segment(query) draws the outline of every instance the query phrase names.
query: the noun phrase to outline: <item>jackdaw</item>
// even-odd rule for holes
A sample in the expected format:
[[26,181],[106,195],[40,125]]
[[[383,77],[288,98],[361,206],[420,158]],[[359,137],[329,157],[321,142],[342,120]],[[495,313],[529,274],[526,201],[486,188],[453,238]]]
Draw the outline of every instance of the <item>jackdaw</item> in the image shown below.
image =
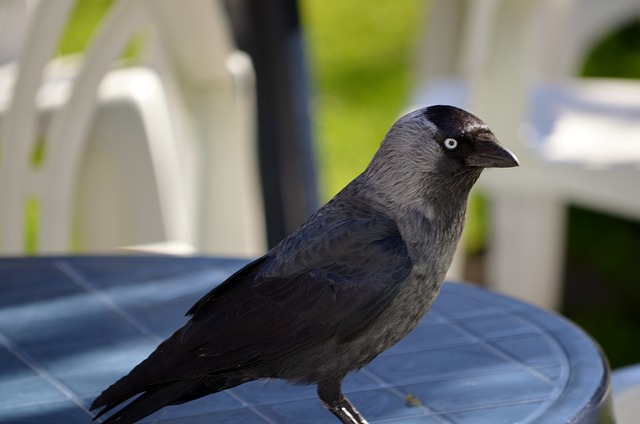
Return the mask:
[[468,195],[484,168],[518,166],[515,156],[500,145],[485,123],[466,111],[450,106],[430,106],[407,114],[393,124],[367,168],[297,230],[261,257],[242,268],[195,303],[187,313],[191,320],[156,348],[149,357],[96,398],[90,408],[103,408],[96,418],[138,394],[137,398],[107,419],[106,423],[133,423],[165,406],[189,401],[260,378],[277,378],[301,385],[316,384],[318,395],[324,406],[344,423],[367,423],[341,392],[341,384],[347,374],[362,367],[407,335],[428,311],[440,289],[462,231]]

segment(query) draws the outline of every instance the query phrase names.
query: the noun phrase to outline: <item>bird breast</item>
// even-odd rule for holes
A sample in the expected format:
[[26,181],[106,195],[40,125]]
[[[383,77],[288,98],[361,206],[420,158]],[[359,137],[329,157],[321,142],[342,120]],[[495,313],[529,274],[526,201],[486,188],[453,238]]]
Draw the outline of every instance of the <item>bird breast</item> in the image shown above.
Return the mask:
[[381,353],[398,342],[414,329],[433,303],[439,291],[444,275],[426,275],[419,270],[410,274],[393,300],[377,320],[357,338],[347,343],[337,343],[335,339],[331,338],[320,344],[296,353],[284,359],[284,363],[276,368],[281,371],[272,377],[283,378],[298,384],[315,384],[321,381],[334,379],[338,376],[343,376],[366,365]]

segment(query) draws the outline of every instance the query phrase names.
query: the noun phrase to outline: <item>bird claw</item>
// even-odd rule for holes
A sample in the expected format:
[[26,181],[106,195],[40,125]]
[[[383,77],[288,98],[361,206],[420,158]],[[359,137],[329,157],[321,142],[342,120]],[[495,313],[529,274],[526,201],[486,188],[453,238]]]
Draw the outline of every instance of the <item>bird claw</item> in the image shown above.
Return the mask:
[[348,400],[346,397],[342,396],[341,400],[330,404],[323,401],[323,405],[339,419],[342,423],[347,424],[369,424],[366,420],[355,408]]

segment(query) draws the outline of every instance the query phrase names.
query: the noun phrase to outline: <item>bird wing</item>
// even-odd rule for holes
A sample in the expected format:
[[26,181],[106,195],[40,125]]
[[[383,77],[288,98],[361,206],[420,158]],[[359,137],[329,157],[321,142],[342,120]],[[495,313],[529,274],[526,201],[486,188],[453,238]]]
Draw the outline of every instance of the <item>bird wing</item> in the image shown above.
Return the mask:
[[193,317],[181,335],[182,347],[208,357],[217,357],[218,366],[224,368],[244,362],[250,363],[258,358],[274,359],[334,336],[337,343],[344,343],[354,339],[373,322],[390,302],[409,273],[412,266],[405,244],[393,220],[370,212],[329,207],[321,209],[307,224],[266,255],[243,268],[196,303],[188,313]]
[[[200,299],[189,311],[190,321],[166,340],[144,361],[99,396],[92,405],[92,409],[104,406],[101,415],[138,393],[149,391],[151,397],[162,387],[185,381],[190,383],[173,397],[204,395],[199,391],[214,392],[243,382],[244,369],[251,376],[250,368],[271,363],[290,354],[333,337],[337,343],[348,343],[370,326],[390,302],[411,271],[412,265],[404,242],[394,221],[370,212],[331,207],[322,209],[295,233],[262,257],[247,265]],[[204,380],[208,388],[199,388]],[[162,404],[175,403],[175,398]],[[194,390],[198,391],[198,395],[188,394]]]
[[189,311],[190,321],[162,344],[130,374],[132,378],[145,385],[209,375],[219,375],[278,360],[296,351],[334,337],[337,343],[348,343],[370,326],[390,302],[411,270],[412,264],[405,245],[394,221],[365,211],[349,212],[324,207],[298,231],[264,256],[241,269],[198,301]]

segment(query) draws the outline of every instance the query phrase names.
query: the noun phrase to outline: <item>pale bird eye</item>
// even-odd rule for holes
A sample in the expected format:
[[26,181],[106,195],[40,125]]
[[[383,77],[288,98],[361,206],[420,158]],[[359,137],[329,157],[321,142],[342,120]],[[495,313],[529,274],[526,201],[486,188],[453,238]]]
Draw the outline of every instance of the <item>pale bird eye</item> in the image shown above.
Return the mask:
[[456,140],[452,138],[447,138],[444,142],[445,147],[450,150],[452,150],[456,148],[458,144],[457,140]]

